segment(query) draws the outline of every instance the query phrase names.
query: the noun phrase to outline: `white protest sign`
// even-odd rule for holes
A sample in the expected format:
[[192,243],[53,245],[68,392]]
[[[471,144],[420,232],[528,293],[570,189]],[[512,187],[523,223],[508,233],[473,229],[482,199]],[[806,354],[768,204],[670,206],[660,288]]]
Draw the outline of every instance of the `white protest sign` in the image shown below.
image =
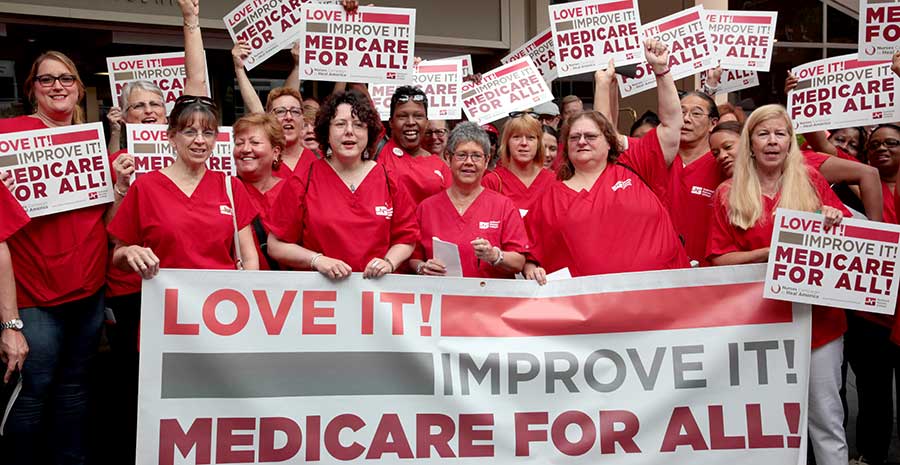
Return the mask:
[[[429,120],[452,120],[461,118],[460,98],[462,79],[462,60],[443,59],[436,61],[428,61],[420,63],[416,68],[413,86],[422,89],[428,98],[427,112]],[[368,91],[379,113],[381,120],[386,121],[390,118],[390,103],[392,95],[401,84],[369,84]]]
[[[754,87],[759,85],[758,73],[755,71],[723,69],[717,89],[717,94],[722,94]],[[706,84],[707,78],[709,71],[703,71],[700,75],[701,86]]]
[[13,182],[11,192],[31,218],[107,203],[113,201],[113,188],[109,178],[110,168],[103,128],[101,122],[55,128],[0,134],[0,171],[9,171]]
[[777,12],[705,10],[710,34],[722,67],[729,69],[757,71],[769,71],[773,51],[774,39],[777,17]]
[[462,73],[464,77],[470,75],[474,74],[471,55],[469,53],[464,55],[459,55],[440,59],[441,61],[446,60],[453,60],[457,59],[462,60]]
[[[106,58],[111,92],[114,100],[113,105],[119,105],[121,92],[124,86],[130,82],[137,81],[150,81],[157,85],[162,91],[167,115],[170,113],[176,99],[183,94],[186,80],[185,63],[185,52],[176,52],[133,56],[111,57]],[[209,83],[207,79],[206,89],[209,96]],[[208,71],[204,70],[208,75]]]
[[[158,170],[172,164],[176,155],[174,149],[167,139],[167,126],[159,124],[128,124],[126,130],[127,152],[133,155],[135,162],[135,176]],[[233,152],[233,146],[232,127],[219,127],[215,146],[212,154],[206,163],[208,169],[235,175]]]
[[874,63],[857,61],[857,53],[815,61],[791,69],[799,80],[796,88],[788,94],[788,112],[793,122],[795,131],[799,133],[859,126],[895,121],[900,117],[900,99],[896,96],[900,80],[890,69],[890,62]]
[[873,61],[890,60],[895,52],[900,51],[900,0],[860,0],[859,9],[859,33],[858,37],[859,51],[859,60],[864,61]]
[[473,121],[480,125],[492,122],[507,116],[510,112],[526,110],[544,102],[551,101],[553,97],[547,84],[540,75],[530,57],[525,57],[501,66],[483,74],[480,86],[470,82],[465,82],[462,87],[462,98],[463,108],[469,120]]
[[783,209],[778,209],[770,248],[764,297],[774,299],[851,309],[890,315],[894,314],[897,299],[898,283],[896,269],[900,239],[900,225],[845,218],[841,224],[826,231],[823,227],[824,215]]
[[613,58],[616,66],[643,62],[644,59],[640,33],[641,22],[637,2],[633,0],[585,0],[582,1],[549,6],[550,21],[553,34],[555,55],[558,66],[558,74],[563,77],[585,73],[607,68],[609,59]]
[[523,57],[527,55],[532,59],[544,79],[548,84],[557,78],[558,73],[553,44],[553,35],[552,30],[548,28],[540,33],[517,49],[500,60],[504,64]]
[[251,53],[244,61],[244,65],[247,70],[252,69],[285,47],[290,48],[301,32],[300,19],[302,6],[310,0],[245,0],[226,15],[223,19],[230,36],[235,43],[241,40],[247,41],[251,48]]
[[[672,77],[676,80],[696,74],[701,71],[715,67],[718,61],[715,55],[715,50],[710,40],[703,14],[703,6],[696,6],[646,24],[642,28],[644,37],[657,39],[667,46],[669,53],[669,66]],[[656,78],[651,67],[647,62],[637,66],[635,79],[620,74],[616,74],[621,96],[629,96],[656,87]]]
[[354,14],[349,14],[340,6],[307,4],[304,8],[301,22],[303,35],[300,48],[300,60],[301,78],[307,80],[318,80],[375,83],[413,83],[413,69],[416,13],[414,9],[374,7],[359,7]]

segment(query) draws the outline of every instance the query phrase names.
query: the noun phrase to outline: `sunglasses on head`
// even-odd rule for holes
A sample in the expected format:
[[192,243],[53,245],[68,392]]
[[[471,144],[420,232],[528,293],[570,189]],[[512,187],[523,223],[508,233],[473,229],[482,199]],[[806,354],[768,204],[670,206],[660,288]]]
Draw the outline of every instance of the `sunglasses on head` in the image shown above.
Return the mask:
[[515,118],[524,117],[525,115],[529,115],[535,119],[539,119],[540,115],[538,113],[531,111],[515,111],[509,113],[509,118]]
[[414,102],[419,103],[425,102],[426,96],[422,94],[405,94],[395,97],[398,104],[406,103],[410,101]]
[[176,99],[174,106],[184,106],[192,104],[197,103],[216,109],[217,106],[214,100],[209,97],[204,96],[182,95]]

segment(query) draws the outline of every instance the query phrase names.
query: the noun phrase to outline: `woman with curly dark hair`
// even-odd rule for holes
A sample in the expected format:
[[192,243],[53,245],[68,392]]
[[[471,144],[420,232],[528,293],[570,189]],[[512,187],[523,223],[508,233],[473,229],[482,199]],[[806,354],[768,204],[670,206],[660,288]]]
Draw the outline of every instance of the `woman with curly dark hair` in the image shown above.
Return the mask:
[[408,259],[418,238],[419,231],[414,214],[415,205],[404,187],[396,183],[386,167],[375,163],[370,156],[380,131],[378,116],[365,97],[351,91],[333,94],[320,110],[316,120],[315,133],[325,157],[313,163],[306,174],[292,177],[284,187],[267,222],[269,233],[268,245],[270,256],[289,268],[315,270],[332,279],[345,278],[353,272],[363,272],[365,278],[376,278],[395,271]]

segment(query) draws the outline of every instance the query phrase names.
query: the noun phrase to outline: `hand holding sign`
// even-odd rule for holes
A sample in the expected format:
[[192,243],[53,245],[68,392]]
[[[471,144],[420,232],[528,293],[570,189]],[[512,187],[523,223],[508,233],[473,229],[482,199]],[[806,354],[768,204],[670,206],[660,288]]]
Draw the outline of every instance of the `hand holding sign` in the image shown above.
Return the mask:
[[833,227],[839,225],[843,219],[843,215],[841,211],[836,208],[827,205],[823,205],[821,209],[824,216],[823,230],[827,231]]
[[233,60],[234,65],[236,69],[241,69],[244,65],[244,61],[251,54],[252,49],[248,41],[244,40],[238,40],[233,47],[231,52]]

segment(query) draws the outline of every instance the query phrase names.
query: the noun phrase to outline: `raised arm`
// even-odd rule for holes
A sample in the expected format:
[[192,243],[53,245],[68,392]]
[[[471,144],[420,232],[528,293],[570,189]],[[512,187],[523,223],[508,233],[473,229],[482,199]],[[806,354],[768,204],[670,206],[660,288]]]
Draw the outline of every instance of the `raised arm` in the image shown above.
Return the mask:
[[594,110],[602,114],[616,129],[617,137],[620,147],[624,147],[626,143],[626,139],[624,135],[619,134],[617,129],[618,111],[618,96],[614,62],[611,58],[606,69],[596,71],[594,75]]
[[299,65],[300,61],[299,52],[299,41],[292,44],[291,53],[293,61],[293,66],[288,76],[285,81],[284,86],[295,89],[299,91],[301,83],[299,75]]
[[828,183],[842,183],[855,184],[859,186],[860,198],[863,204],[866,216],[873,221],[882,221],[883,211],[883,196],[879,173],[877,169],[868,165],[835,157],[830,157],[818,168]]
[[657,136],[665,158],[667,166],[673,162],[678,151],[680,140],[680,133],[683,121],[683,116],[681,112],[681,105],[677,90],[668,65],[669,55],[667,48],[662,42],[654,39],[646,39],[644,43],[646,59],[656,77],[658,100],[658,113],[661,123],[657,128]]
[[184,36],[185,64],[185,72],[186,76],[184,94],[186,95],[209,96],[207,90],[206,61],[199,20],[199,0],[177,0],[181,8],[184,22],[183,26]]
[[251,53],[251,47],[247,41],[239,40],[232,49],[232,55],[235,75],[244,105],[246,114],[264,112],[264,108],[259,97],[251,83],[247,75],[242,61]]

